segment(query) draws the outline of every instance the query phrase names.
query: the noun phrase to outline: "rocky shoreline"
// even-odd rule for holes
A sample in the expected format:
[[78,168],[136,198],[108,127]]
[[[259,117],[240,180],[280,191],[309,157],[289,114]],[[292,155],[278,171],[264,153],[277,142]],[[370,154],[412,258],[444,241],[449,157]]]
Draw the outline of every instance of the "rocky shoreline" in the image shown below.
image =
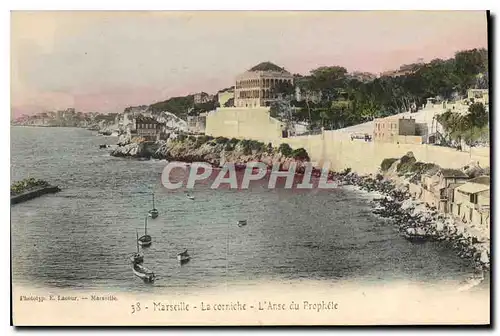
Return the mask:
[[110,155],[117,157],[140,159],[163,159],[168,161],[195,162],[204,162],[218,168],[228,162],[234,163],[237,166],[243,167],[249,162],[261,162],[271,167],[275,164],[279,164],[281,168],[286,170],[292,162],[296,163],[299,170],[303,168],[303,163],[309,161],[307,154],[303,149],[289,153],[281,148],[272,147],[271,144],[265,144],[261,142],[249,140],[242,140],[222,138],[223,137],[215,138],[204,136],[198,137],[190,136],[186,137],[172,137],[167,140],[161,140],[154,142],[135,142],[125,137],[120,137],[118,144],[111,152]]
[[490,267],[490,252],[489,239],[473,235],[465,228],[461,226],[450,215],[441,213],[418,200],[414,200],[410,194],[407,186],[398,186],[392,181],[379,174],[375,176],[361,176],[352,172],[345,174],[336,172],[334,179],[345,185],[351,185],[367,192],[376,192],[384,196],[373,199],[373,213],[385,218],[391,219],[403,237],[411,241],[421,243],[429,241],[438,241],[446,244],[453,248],[461,258],[470,260],[477,271],[488,271]]

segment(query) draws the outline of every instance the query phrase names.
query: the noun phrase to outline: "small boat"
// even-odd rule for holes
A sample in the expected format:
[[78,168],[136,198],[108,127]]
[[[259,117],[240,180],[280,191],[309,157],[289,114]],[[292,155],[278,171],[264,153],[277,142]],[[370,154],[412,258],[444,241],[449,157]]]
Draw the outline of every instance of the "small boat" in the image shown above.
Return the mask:
[[100,150],[101,149],[106,148],[109,146],[105,144],[103,144],[99,145]]
[[159,213],[159,211],[155,208],[154,197],[154,192],[152,195],[152,200],[153,206],[151,210],[149,210],[149,216],[154,219],[158,217]]
[[150,246],[152,243],[152,238],[151,236],[147,234],[147,218],[149,217],[145,217],[145,234],[137,239],[138,243],[138,244],[144,247]]
[[408,228],[407,230],[402,233],[403,237],[409,241],[417,243],[421,243],[427,241],[429,238],[425,231],[419,228],[415,229],[416,228]]
[[105,136],[111,136],[112,132],[110,131],[99,131],[98,134]]
[[137,248],[137,252],[133,254],[130,258],[130,262],[131,261],[133,265],[138,264],[142,264],[144,260],[144,258],[143,254],[140,253],[139,248],[139,239],[137,229],[136,231],[136,235],[137,239],[136,242]]
[[186,248],[185,250],[177,255],[177,259],[182,263],[184,263],[190,260],[190,255],[189,257],[188,251]]
[[138,264],[134,264],[132,268],[135,275],[140,278],[145,282],[150,283],[154,282],[157,278],[154,272],[143,266]]
[[245,220],[239,220],[237,223],[238,227],[246,226],[247,225],[247,221]]
[[188,193],[186,196],[187,196],[187,198],[191,199],[189,200],[194,200],[195,199],[194,196]]

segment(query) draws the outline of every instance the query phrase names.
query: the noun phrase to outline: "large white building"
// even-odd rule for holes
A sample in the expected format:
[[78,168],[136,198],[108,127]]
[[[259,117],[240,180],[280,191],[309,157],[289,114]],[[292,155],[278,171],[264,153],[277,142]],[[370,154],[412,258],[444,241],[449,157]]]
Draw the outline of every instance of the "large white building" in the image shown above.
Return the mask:
[[285,83],[293,85],[293,75],[284,69],[270,62],[264,62],[257,65],[244,73],[237,76],[236,81],[234,99],[234,107],[255,107],[268,106],[279,97],[276,89],[280,84]]

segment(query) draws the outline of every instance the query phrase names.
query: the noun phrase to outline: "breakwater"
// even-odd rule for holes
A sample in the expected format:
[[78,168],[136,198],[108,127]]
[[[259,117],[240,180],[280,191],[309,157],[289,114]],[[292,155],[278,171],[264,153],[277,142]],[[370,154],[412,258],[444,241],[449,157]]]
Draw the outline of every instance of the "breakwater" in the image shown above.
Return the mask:
[[27,191],[17,195],[11,196],[11,204],[15,204],[27,201],[41,196],[46,194],[59,192],[61,190],[59,187],[55,186],[47,186],[45,187],[38,188],[31,190]]

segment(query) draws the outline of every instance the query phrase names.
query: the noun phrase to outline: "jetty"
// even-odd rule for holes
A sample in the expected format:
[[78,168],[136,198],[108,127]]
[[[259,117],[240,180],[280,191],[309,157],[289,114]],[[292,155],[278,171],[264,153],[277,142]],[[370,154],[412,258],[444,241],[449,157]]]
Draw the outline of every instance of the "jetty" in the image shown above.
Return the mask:
[[53,186],[42,180],[37,180],[30,178],[32,179],[28,179],[14,183],[11,187],[11,205],[27,201],[41,196],[46,194],[55,193],[62,190],[57,186]]

